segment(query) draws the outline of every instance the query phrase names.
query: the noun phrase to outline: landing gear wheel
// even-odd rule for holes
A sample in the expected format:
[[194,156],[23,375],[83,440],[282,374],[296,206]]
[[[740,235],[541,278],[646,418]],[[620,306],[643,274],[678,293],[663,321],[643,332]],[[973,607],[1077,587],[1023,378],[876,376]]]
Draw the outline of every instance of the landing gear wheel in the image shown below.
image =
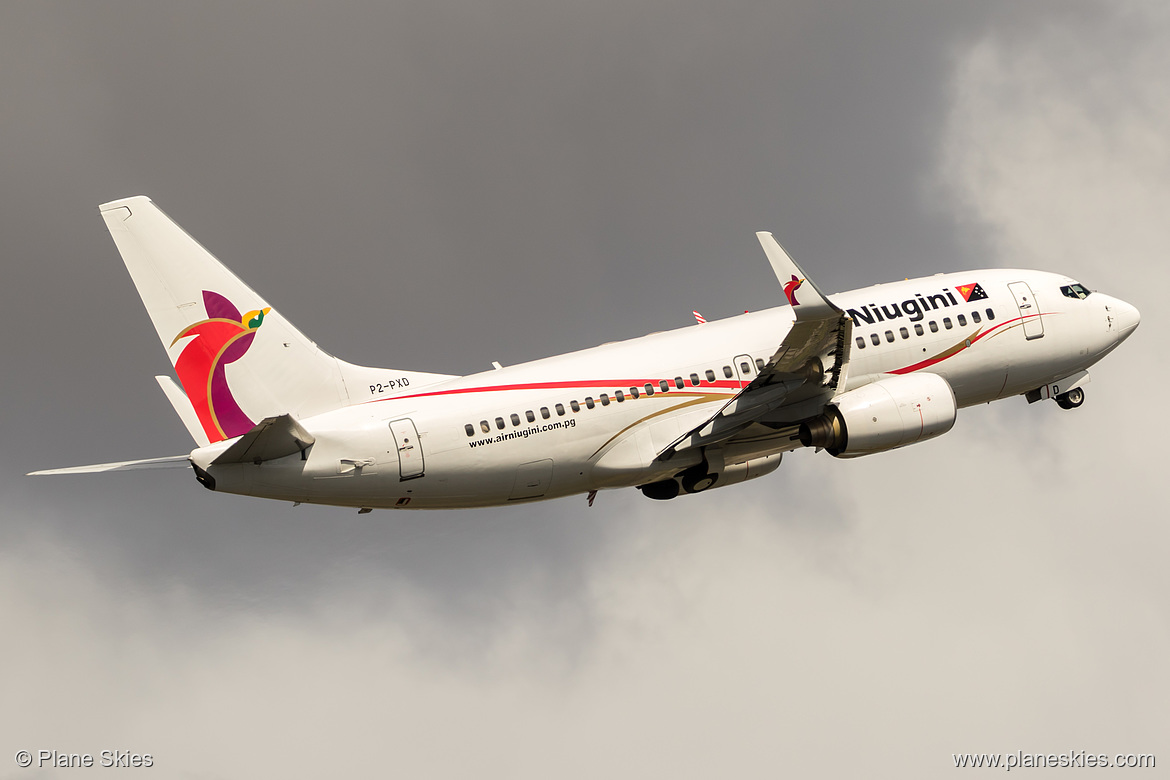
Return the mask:
[[1085,396],[1084,391],[1080,388],[1073,388],[1067,392],[1056,396],[1055,399],[1059,407],[1063,409],[1073,409],[1079,407],[1083,404]]
[[648,498],[659,500],[669,500],[678,496],[680,491],[679,483],[674,478],[648,484],[637,487]]
[[699,493],[711,488],[718,482],[718,474],[712,473],[703,473],[695,474],[687,473],[682,476],[681,481],[683,490],[688,493]]

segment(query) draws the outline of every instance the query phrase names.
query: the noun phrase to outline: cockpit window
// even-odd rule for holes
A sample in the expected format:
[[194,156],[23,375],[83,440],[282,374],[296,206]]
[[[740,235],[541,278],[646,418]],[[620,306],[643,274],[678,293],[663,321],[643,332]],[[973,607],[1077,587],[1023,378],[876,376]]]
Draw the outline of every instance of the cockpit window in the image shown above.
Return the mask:
[[1063,295],[1070,298],[1083,299],[1087,298],[1092,292],[1079,283],[1073,283],[1075,284],[1063,286],[1060,288]]

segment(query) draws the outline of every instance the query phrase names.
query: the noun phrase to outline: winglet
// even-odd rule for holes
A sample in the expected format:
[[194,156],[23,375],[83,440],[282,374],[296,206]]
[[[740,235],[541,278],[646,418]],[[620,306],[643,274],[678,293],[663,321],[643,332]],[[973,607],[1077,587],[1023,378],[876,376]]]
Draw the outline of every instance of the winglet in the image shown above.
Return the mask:
[[830,302],[814,283],[779,244],[770,232],[757,232],[757,237],[761,244],[778,279],[783,286],[789,305],[793,307],[798,320],[810,320],[836,316],[842,314],[841,310]]

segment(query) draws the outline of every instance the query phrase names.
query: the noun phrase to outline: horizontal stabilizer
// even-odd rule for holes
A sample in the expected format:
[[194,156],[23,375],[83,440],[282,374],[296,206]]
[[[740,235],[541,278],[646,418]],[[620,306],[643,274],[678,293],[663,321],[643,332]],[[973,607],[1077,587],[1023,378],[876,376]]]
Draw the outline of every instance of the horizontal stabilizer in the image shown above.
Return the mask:
[[127,461],[45,470],[30,472],[27,476],[93,473],[183,467],[188,465],[189,459],[187,455],[179,455],[159,458]]
[[315,438],[307,431],[289,414],[266,418],[245,434],[211,462],[215,464],[246,463],[258,463],[283,457],[307,450],[315,442]]

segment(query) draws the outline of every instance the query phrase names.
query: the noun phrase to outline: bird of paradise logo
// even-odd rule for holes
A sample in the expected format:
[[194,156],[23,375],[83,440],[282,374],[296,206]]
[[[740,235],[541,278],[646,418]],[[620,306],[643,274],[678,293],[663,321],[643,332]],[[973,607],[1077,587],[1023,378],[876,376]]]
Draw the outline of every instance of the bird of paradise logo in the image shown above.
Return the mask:
[[222,295],[204,290],[203,300],[208,319],[197,322],[182,330],[172,341],[172,346],[184,337],[195,336],[185,346],[175,362],[176,373],[208,438],[213,443],[245,434],[255,425],[238,405],[227,382],[225,366],[240,359],[252,345],[256,332],[269,312],[269,307],[240,314],[235,305]]
[[791,280],[785,283],[783,288],[790,305],[794,306],[799,305],[795,294],[805,280],[799,278],[795,275],[791,275]]

